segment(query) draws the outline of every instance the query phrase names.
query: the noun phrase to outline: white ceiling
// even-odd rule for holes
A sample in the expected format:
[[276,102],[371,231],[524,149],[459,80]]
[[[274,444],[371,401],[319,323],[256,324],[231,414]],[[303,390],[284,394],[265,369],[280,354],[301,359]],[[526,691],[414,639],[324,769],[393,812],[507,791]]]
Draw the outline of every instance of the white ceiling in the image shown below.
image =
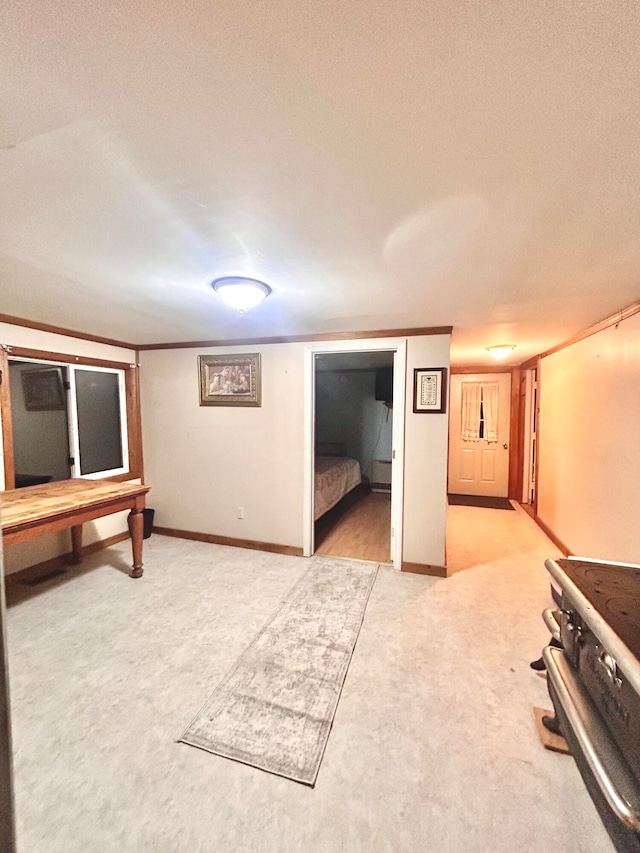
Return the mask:
[[[518,344],[508,363],[518,363],[640,298],[640,4],[635,0],[506,0],[500,3],[442,0],[321,2],[293,0],[109,0],[4,0],[0,41],[0,311],[134,344],[428,326],[454,325],[453,363],[488,362],[483,346],[505,342]],[[260,308],[242,317],[223,305],[208,287],[211,279],[229,273],[249,274],[271,283],[274,292]]]

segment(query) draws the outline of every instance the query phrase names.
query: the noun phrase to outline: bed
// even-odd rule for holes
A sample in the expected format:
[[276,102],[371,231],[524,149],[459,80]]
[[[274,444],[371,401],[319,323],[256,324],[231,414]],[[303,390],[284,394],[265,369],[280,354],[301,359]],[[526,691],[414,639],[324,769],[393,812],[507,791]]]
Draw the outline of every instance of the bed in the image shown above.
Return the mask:
[[337,504],[345,495],[362,482],[360,463],[356,460],[345,456],[345,446],[337,443],[317,443],[316,448],[314,490],[314,520],[316,520]]

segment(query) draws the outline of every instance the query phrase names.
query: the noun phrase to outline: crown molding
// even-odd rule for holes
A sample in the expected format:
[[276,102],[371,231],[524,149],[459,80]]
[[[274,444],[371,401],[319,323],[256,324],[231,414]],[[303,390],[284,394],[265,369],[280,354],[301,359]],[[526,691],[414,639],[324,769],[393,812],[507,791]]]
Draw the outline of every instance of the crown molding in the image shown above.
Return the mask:
[[138,351],[204,347],[242,346],[257,345],[344,340],[437,335],[451,335],[453,326],[423,327],[417,328],[325,333],[303,335],[260,337],[224,340],[203,340],[149,344],[135,344],[85,333],[74,330],[4,314],[0,314],[0,323],[4,323],[108,345]]
[[626,307],[587,328],[573,336],[564,342],[553,347],[529,359],[519,366],[524,369],[534,367],[538,359],[547,357],[579,342],[608,328],[617,326],[621,322],[640,312],[640,299]]
[[88,341],[126,349],[135,350],[136,346],[133,344],[113,339],[89,334],[66,328],[44,323],[42,323],[4,314],[0,314],[0,323],[4,323],[65,336]]
[[136,348],[140,351],[231,346],[247,346],[290,343],[306,343],[327,341],[419,336],[442,335],[451,335],[453,326],[440,326],[418,328],[341,332],[286,336],[280,336],[257,338],[248,338],[225,340],[208,340],[140,345]]

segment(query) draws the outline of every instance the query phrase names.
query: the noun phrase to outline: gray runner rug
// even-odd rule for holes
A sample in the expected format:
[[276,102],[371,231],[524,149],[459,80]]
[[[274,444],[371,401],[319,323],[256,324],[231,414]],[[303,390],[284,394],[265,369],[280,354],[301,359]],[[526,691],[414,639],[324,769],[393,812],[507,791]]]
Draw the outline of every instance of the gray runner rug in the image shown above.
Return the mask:
[[363,563],[326,558],[314,558],[314,564],[296,584],[229,674],[221,682],[179,741],[308,785],[314,786],[348,668],[378,568],[377,564]]

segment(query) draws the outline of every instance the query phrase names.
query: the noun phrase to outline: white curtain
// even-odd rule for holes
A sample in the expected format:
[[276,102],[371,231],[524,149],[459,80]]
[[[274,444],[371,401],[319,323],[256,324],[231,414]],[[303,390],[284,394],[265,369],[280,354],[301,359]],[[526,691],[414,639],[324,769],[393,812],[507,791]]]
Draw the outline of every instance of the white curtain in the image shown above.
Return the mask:
[[484,438],[489,442],[498,442],[498,409],[499,389],[498,382],[493,383],[483,383],[482,388],[484,423]]
[[480,424],[480,406],[482,398],[482,387],[481,383],[475,382],[462,382],[462,418],[461,422],[462,430],[462,441],[478,441],[480,438],[479,432]]
[[498,408],[499,388],[498,383],[462,382],[462,403],[461,436],[463,441],[480,441],[481,407],[482,402],[484,421],[484,429],[483,438],[488,442],[498,442]]

